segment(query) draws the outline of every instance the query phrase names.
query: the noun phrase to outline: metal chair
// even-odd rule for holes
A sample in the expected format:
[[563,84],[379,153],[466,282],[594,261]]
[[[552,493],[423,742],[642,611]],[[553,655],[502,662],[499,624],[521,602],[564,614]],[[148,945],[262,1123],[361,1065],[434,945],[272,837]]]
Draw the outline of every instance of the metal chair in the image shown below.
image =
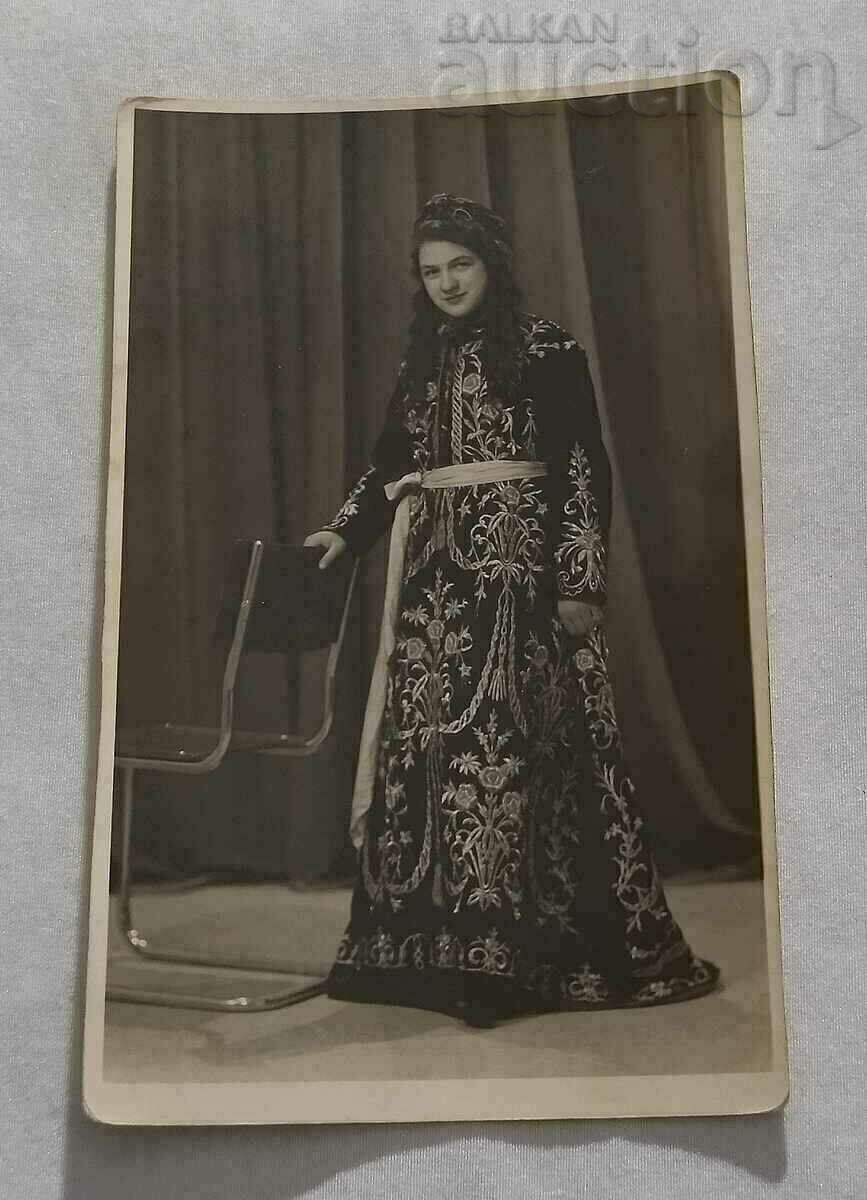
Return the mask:
[[[347,553],[324,573],[317,570],[321,549],[286,546],[259,540],[235,544],[214,640],[228,645],[222,677],[219,728],[171,724],[116,731],[115,764],[122,776],[119,897],[116,914],[125,942],[141,957],[162,962],[272,975],[309,973],[286,967],[159,948],[140,927],[133,915],[130,856],[137,771],[152,771],[196,775],[215,771],[232,750],[299,758],[315,754],[329,734],[334,717],[335,680],[358,569]],[[312,736],[286,732],[277,734],[241,732],[233,729],[235,685],[243,654],[248,651],[315,650],[330,647],[324,669],[321,720]],[[124,986],[112,980],[110,970],[106,994],[108,1000],[173,1007],[238,1012],[265,1011],[298,1003],[324,992],[322,981],[255,997],[240,991],[222,999],[193,992]]]

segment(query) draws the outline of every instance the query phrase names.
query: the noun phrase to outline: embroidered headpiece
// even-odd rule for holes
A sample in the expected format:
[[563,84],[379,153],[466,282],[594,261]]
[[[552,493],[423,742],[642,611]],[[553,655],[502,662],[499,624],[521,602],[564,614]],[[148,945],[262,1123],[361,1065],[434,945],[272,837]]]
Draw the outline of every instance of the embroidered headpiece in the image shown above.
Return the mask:
[[414,238],[416,247],[426,240],[452,241],[464,245],[488,258],[498,258],[507,265],[511,265],[512,251],[511,238],[505,220],[491,209],[473,200],[445,193],[437,193],[422,206],[414,225]]

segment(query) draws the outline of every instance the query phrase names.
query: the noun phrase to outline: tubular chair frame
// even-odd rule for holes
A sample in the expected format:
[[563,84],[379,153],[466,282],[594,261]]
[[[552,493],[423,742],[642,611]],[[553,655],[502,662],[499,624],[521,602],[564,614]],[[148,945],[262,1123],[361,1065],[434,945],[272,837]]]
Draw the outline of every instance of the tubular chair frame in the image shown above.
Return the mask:
[[[276,757],[296,758],[313,756],[328,736],[333,725],[336,675],[358,572],[358,562],[352,566],[336,639],[330,644],[324,673],[322,715],[318,728],[309,738],[299,734],[236,734],[233,729],[235,687],[264,555],[264,542],[252,541],[250,559],[222,678],[219,728],[214,746],[205,753],[171,759],[117,754],[114,761],[122,776],[119,892],[115,917],[125,943],[141,958],[159,962],[218,969],[253,975],[310,974],[287,966],[160,948],[139,928],[133,916],[133,895],[130,864],[135,795],[134,788],[136,772],[145,770],[192,775],[214,772],[232,749],[247,750]],[[232,1012],[267,1011],[296,1004],[324,993],[324,981],[260,996],[249,996],[241,992],[229,998],[206,997],[196,993],[124,986],[111,982],[110,974],[105,996],[108,1000],[177,1008]]]

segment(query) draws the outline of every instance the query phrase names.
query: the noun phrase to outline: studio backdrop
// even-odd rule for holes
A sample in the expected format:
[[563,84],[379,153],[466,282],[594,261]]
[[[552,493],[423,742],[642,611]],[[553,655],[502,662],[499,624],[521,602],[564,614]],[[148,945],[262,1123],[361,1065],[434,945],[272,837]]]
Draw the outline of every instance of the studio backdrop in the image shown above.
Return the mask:
[[[140,111],[136,114],[131,313],[118,718],[123,725],[216,720],[221,666],[212,638],[229,547],[236,538],[263,537],[298,543],[332,516],[367,463],[404,348],[414,284],[410,269],[411,226],[420,203],[437,190],[463,194],[491,205],[511,223],[526,307],[564,324],[588,350],[615,480],[607,617],[615,691],[628,759],[650,819],[659,862],[666,871],[753,861],[758,849],[751,682],[722,148],[722,120],[712,92],[703,87],[624,100],[554,102],[541,107],[260,115]],[[316,879],[345,867],[353,765],[379,627],[386,542],[364,561],[340,672],[337,720],[324,753],[305,765],[253,755],[230,757],[217,774],[191,779],[142,774],[134,859],[140,873],[166,877],[192,870],[264,877]],[[317,663],[253,655],[243,664],[237,723],[247,729],[311,728],[318,700]]]

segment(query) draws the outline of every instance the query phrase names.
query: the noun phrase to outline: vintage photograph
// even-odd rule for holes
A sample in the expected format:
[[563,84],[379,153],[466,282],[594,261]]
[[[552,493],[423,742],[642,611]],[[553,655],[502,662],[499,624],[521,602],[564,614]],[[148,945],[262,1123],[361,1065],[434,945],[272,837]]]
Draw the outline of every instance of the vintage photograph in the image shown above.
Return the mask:
[[131,100],[119,115],[102,726],[95,815],[85,1047],[85,1109],[100,1122],[166,1124],[526,1119],[764,1112],[785,1102],[787,1087],[777,899],[758,411],[749,301],[737,80],[714,74],[563,93],[308,106]]

